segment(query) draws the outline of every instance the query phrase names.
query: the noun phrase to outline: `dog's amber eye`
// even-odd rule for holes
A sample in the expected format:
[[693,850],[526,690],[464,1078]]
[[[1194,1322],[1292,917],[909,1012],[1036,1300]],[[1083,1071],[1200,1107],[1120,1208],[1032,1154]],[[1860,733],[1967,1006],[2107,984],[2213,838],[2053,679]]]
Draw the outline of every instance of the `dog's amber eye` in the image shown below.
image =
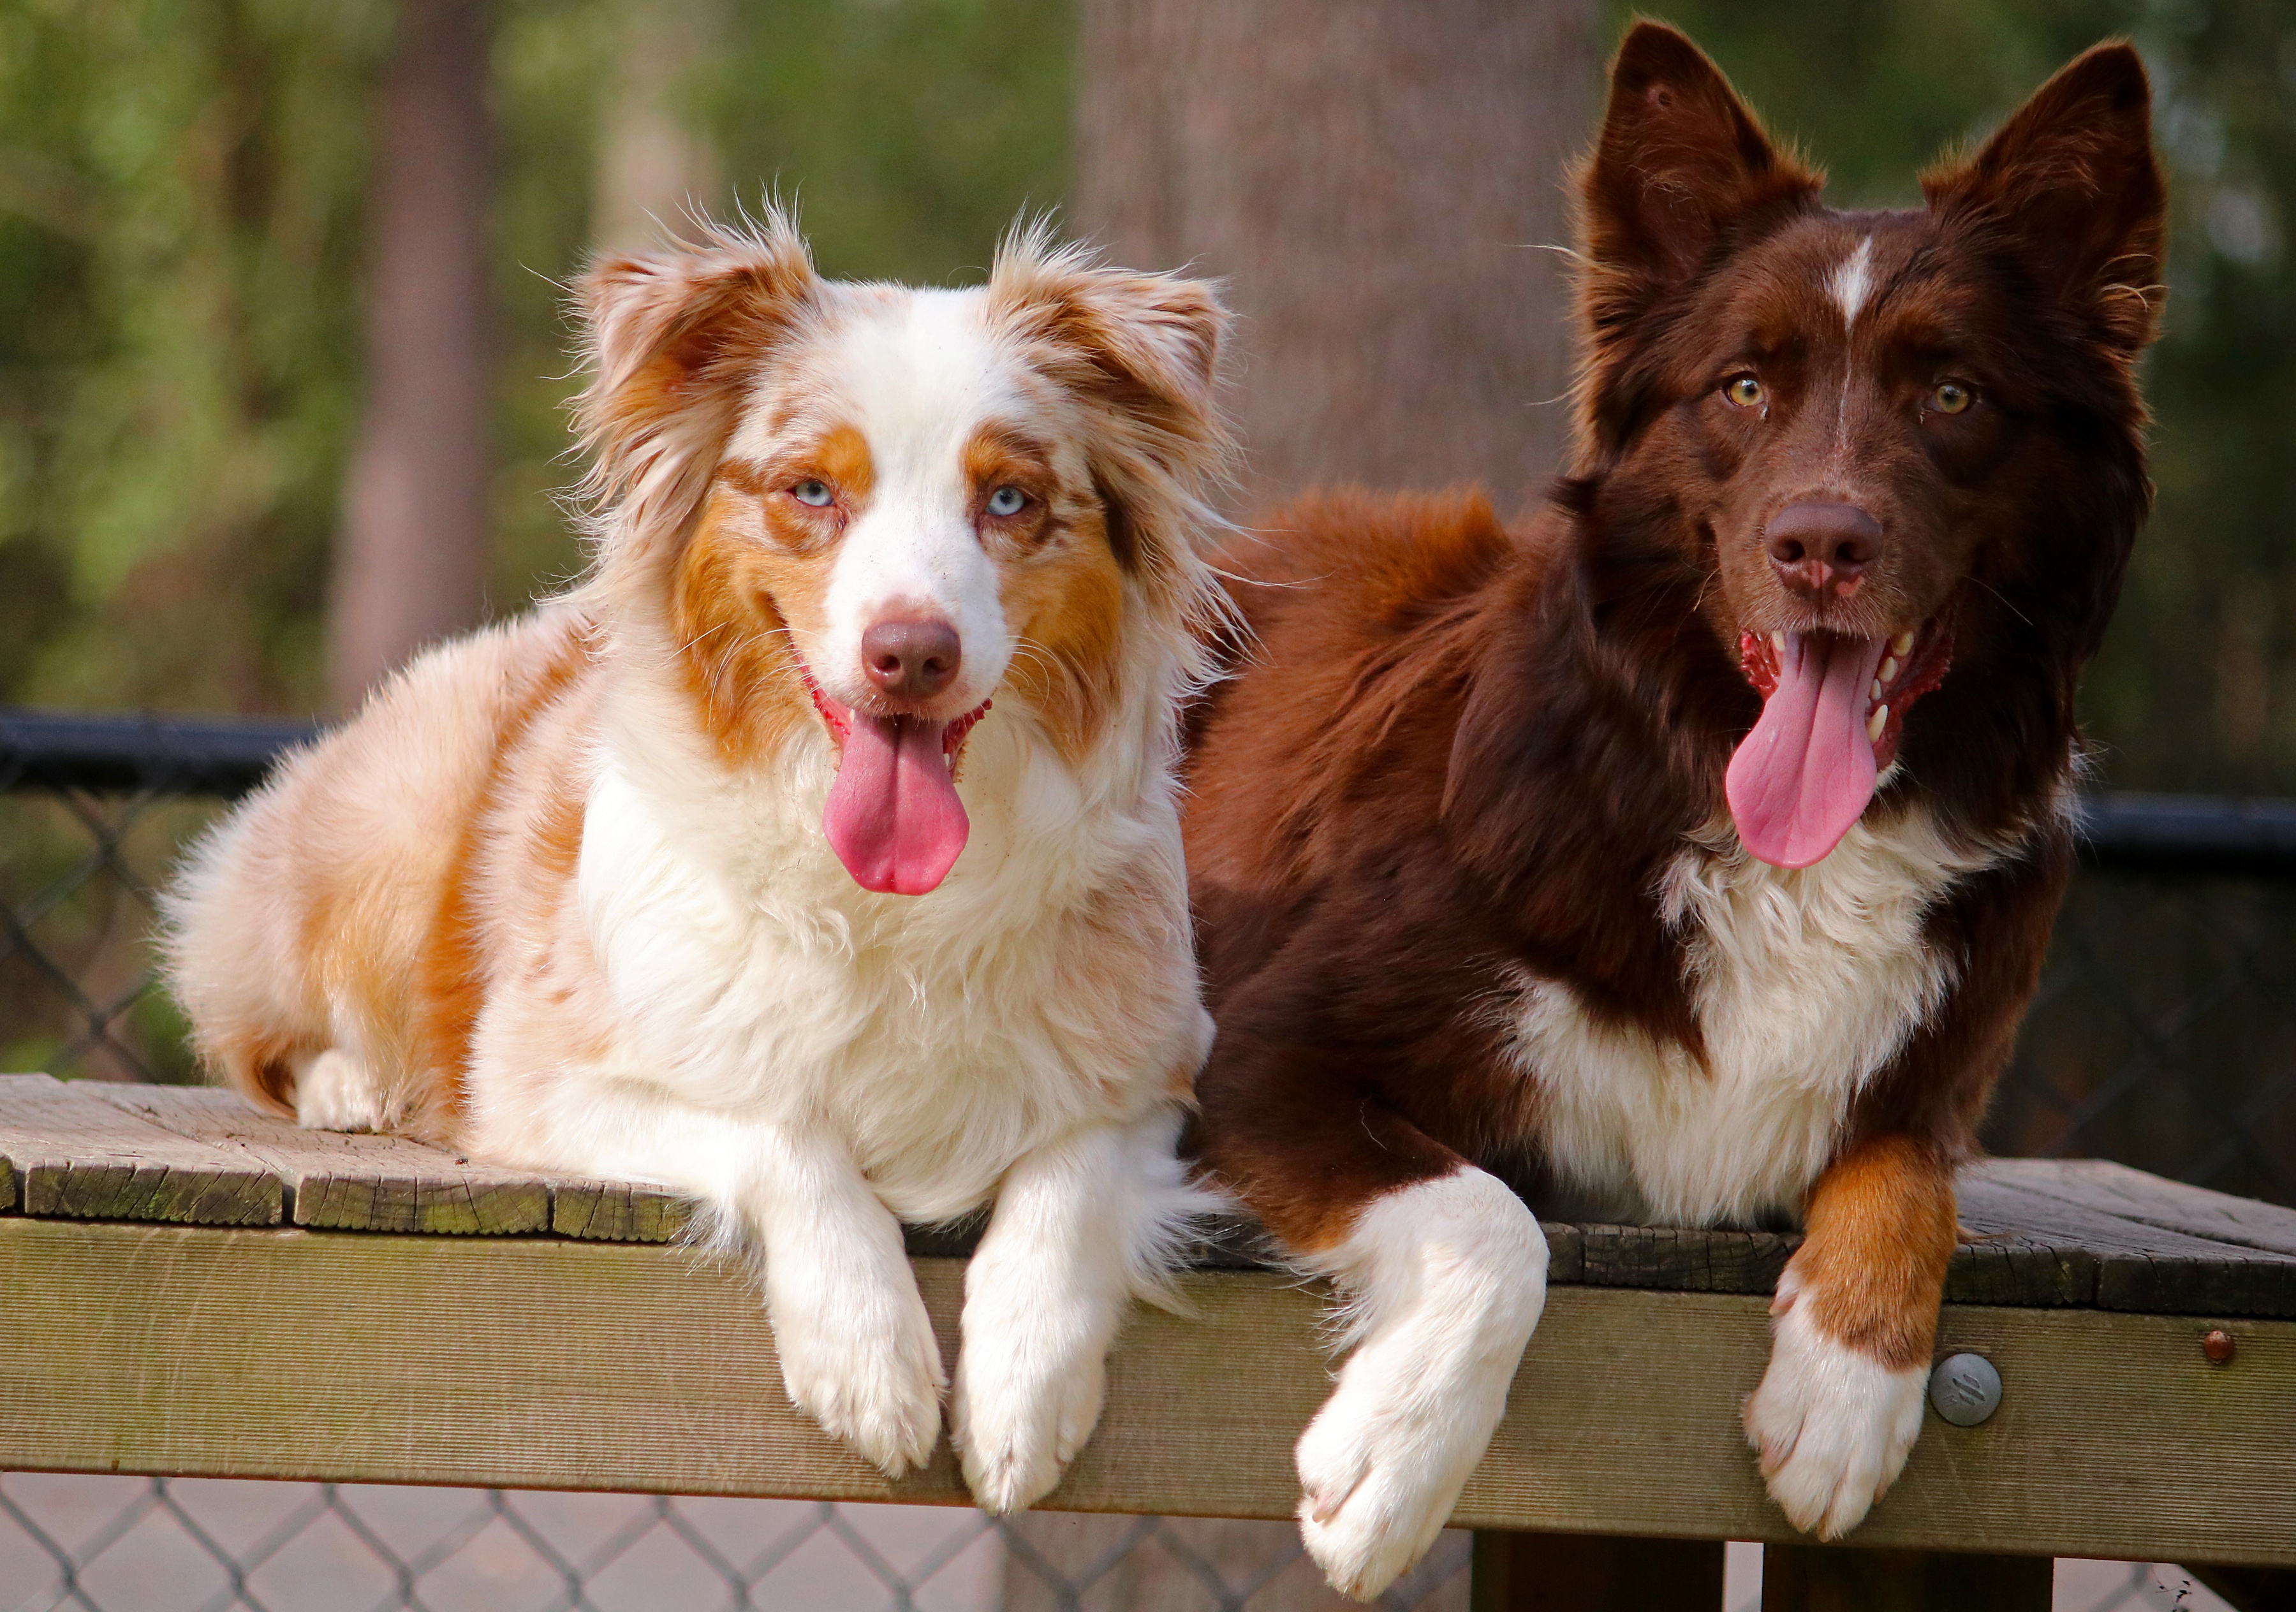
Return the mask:
[[989,495],[986,506],[989,515],[1006,519],[1021,512],[1028,502],[1026,495],[1016,486],[1004,485],[994,489]]
[[1973,390],[1963,383],[1948,380],[1935,387],[1931,396],[1930,405],[1936,412],[1948,414],[1957,414],[1968,409],[1975,398]]
[[833,494],[826,483],[817,479],[807,479],[798,482],[790,488],[791,495],[802,503],[817,508],[827,508],[833,501]]
[[1725,397],[1734,405],[1746,408],[1756,408],[1763,405],[1767,399],[1766,391],[1759,380],[1751,374],[1735,376],[1726,383],[1723,389]]

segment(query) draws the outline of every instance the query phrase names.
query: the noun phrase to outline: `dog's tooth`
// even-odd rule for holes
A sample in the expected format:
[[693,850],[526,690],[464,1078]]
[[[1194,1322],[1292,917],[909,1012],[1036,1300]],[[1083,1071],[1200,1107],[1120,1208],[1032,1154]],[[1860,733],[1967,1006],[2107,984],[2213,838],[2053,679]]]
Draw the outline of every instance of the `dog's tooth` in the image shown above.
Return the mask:
[[1890,648],[1896,656],[1902,657],[1909,652],[1914,644],[1915,634],[1911,631],[1900,633],[1890,641]]
[[1770,642],[1775,651],[1781,654],[1784,653],[1786,647],[1786,639],[1784,633],[1774,631],[1770,635]]
[[1866,726],[1869,741],[1877,742],[1887,723],[1890,708],[1885,704],[1875,708],[1869,717]]
[[1869,691],[1869,700],[1877,701],[1881,699],[1882,691],[1882,683],[1879,678],[1872,683]]
[[1878,683],[1887,683],[1895,676],[1899,667],[1899,662],[1895,657],[1886,658],[1878,673]]

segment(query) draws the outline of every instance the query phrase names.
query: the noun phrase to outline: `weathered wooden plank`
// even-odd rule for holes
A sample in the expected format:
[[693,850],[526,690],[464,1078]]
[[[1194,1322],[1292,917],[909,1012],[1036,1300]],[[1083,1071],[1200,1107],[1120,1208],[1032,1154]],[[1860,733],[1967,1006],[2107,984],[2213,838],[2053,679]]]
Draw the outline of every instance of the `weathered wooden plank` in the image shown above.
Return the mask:
[[[945,1447],[926,1472],[890,1485],[788,1407],[768,1332],[746,1278],[681,1250],[544,1239],[368,1238],[12,1219],[0,1229],[0,1469],[136,1471],[958,1502],[964,1495]],[[1985,1353],[2007,1384],[2001,1412],[1974,1429],[1929,1420],[1906,1473],[1854,1540],[1873,1546],[2296,1567],[2296,1322],[1949,1305],[1939,1348]],[[1769,1326],[1761,1297],[1557,1286],[1489,1452],[1454,1518],[1466,1526],[1799,1542],[1765,1497],[1738,1425],[1739,1405],[1766,1365]],[[1291,1446],[1330,1387],[1319,1292],[1279,1273],[1214,1272],[1182,1279],[1193,1315],[1136,1314],[1110,1363],[1107,1419],[1051,1502],[1056,1509],[1284,1518],[1296,1503]],[[955,1342],[962,1265],[925,1259],[918,1277],[946,1349]],[[2210,1364],[2197,1336],[2210,1323],[2235,1334],[2232,1364]]]
[[2087,1306],[2095,1303],[2099,1262],[2095,1253],[2007,1232],[1980,1235],[1978,1240],[1959,1245],[1948,1267],[1945,1297],[1948,1302],[2048,1307]]
[[481,1164],[400,1137],[309,1130],[254,1108],[234,1092],[207,1088],[107,1085],[102,1095],[119,1109],[158,1127],[244,1161],[244,1167],[274,1175],[285,1189],[287,1218],[295,1224],[324,1229],[456,1234],[506,1234],[545,1230],[551,1223],[550,1185],[542,1176]]
[[1716,1293],[1770,1294],[1800,1240],[1798,1235],[1759,1232],[1610,1225],[1583,1226],[1583,1281],[1588,1285]]
[[2296,1210],[2177,1182],[2107,1160],[1989,1159],[1970,1167],[1966,1177],[1997,1182],[2027,1192],[2054,1197],[2113,1216],[2216,1241],[2296,1256]]
[[104,1083],[60,1083],[45,1075],[0,1076],[0,1151],[26,1214],[71,1217],[165,1221],[225,1225],[272,1225],[282,1219],[283,1193],[270,1173],[220,1150],[144,1122],[103,1100],[113,1088]]
[[2096,1264],[2095,1304],[2105,1308],[2172,1313],[2215,1313],[2296,1317],[2296,1260],[2269,1250],[2221,1242],[2102,1211],[2062,1196],[2033,1191],[1995,1173],[1964,1177],[1958,1193],[1961,1219],[1974,1232],[2002,1233],[2032,1250],[2054,1249],[2067,1261],[2093,1256]]
[[550,1229],[558,1235],[584,1240],[647,1243],[676,1242],[691,1225],[696,1207],[693,1202],[656,1184],[552,1177],[547,1182],[550,1197]]

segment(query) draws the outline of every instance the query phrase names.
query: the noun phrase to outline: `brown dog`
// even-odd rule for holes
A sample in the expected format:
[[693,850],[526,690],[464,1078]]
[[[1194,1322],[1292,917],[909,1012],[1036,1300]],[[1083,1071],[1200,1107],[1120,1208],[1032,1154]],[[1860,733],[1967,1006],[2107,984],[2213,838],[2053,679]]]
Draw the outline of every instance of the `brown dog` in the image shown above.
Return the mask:
[[1301,1263],[1335,1280],[1360,1343],[1298,1451],[1307,1543],[1340,1589],[1369,1597],[1426,1548],[1485,1447],[1543,1300],[1546,1251],[1534,1217],[1494,1171],[1587,1215],[1690,1224],[1800,1221],[1808,1236],[1778,1288],[1773,1362],[1744,1411],[1772,1493],[1797,1525],[1831,1538],[1855,1526],[1899,1471],[1915,1436],[1955,1218],[1952,1183],[2033,986],[2071,859],[2066,810],[2081,752],[2073,702],[2148,504],[2136,361],[2155,330],[2164,201],[2142,64],[2125,44],[2092,50],[2045,86],[1974,158],[1931,172],[1923,210],[1844,214],[1822,205],[1820,177],[1774,147],[1714,67],[1680,34],[1644,23],[1621,47],[1601,140],[1580,176],[1586,356],[1575,464],[1546,510],[1511,534],[1474,498],[1310,499],[1229,565],[1259,646],[1199,716],[1186,845],[1218,1036],[1201,1085],[1200,1155]]

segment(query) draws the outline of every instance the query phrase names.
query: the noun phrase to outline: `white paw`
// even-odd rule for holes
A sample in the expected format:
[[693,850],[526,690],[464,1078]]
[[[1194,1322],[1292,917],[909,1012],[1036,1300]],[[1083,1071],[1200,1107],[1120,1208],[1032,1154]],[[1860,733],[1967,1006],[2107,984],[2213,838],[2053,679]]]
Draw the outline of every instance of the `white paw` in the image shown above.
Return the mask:
[[1408,1361],[1366,1361],[1369,1346],[1350,1362],[1337,1390],[1302,1436],[1295,1455],[1304,1493],[1298,1514],[1304,1544],[1335,1590],[1362,1601],[1374,1599],[1431,1546],[1483,1452],[1497,1419],[1498,1406],[1435,1403],[1413,1389],[1420,1381]]
[[1306,1548],[1339,1592],[1365,1601],[1378,1596],[1433,1543],[1485,1450],[1505,1408],[1505,1394],[1543,1305],[1547,1251],[1536,1221],[1505,1186],[1479,1170],[1464,1171],[1395,1192],[1367,1207],[1341,1246],[1319,1259],[1339,1279],[1366,1339],[1342,1369],[1335,1392],[1302,1436],[1295,1453],[1304,1494],[1299,1514]]
[[1762,1383],[1744,1405],[1743,1422],[1749,1441],[1758,1452],[1769,1493],[1796,1527],[1829,1541],[1857,1526],[1900,1473],[1920,1429],[1927,1371],[1920,1366],[1894,1370],[1822,1334],[1810,1320],[1808,1305],[1793,1302],[1789,1293],[1788,1306],[1775,1320],[1773,1355]]
[[906,1292],[849,1282],[832,1286],[817,1301],[798,1305],[777,1300],[768,1307],[784,1383],[791,1402],[891,1478],[928,1462],[941,1423],[939,1393],[945,1379],[931,1322],[912,1284]]
[[960,1358],[952,1403],[952,1436],[969,1489],[979,1505],[992,1513],[1008,1513],[1028,1507],[1055,1487],[1065,1468],[1088,1440],[1102,1410],[1105,1387],[1104,1359],[1097,1347],[1061,1350],[1049,1361],[1033,1348],[980,1347],[970,1338]]
[[294,1090],[298,1124],[305,1128],[345,1132],[370,1132],[382,1128],[381,1097],[365,1067],[340,1049],[329,1049],[302,1062],[297,1069]]

